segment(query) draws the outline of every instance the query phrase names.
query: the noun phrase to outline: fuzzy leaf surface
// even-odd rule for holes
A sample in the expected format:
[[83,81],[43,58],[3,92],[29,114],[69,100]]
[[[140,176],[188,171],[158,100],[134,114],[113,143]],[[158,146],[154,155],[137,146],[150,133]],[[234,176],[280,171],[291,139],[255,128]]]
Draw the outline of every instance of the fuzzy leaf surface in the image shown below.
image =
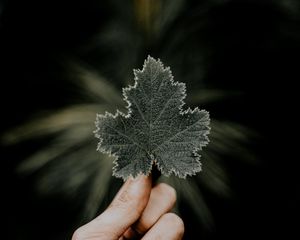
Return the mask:
[[169,68],[165,68],[160,60],[156,60],[150,56],[145,60],[143,70],[134,70],[135,80],[134,85],[123,89],[123,93],[124,99],[127,103],[128,114],[117,111],[114,115],[110,113],[101,114],[97,114],[95,136],[100,140],[98,146],[99,151],[113,155],[115,158],[113,171],[113,175],[126,179],[130,176],[135,177],[140,174],[148,175],[151,171],[153,164],[156,164],[161,173],[168,176],[172,173],[183,179],[188,175],[193,175],[201,170],[199,150],[204,146],[208,144],[209,125],[210,121],[208,112],[197,108],[183,110],[184,100],[186,96],[184,83],[174,82],[172,74]]

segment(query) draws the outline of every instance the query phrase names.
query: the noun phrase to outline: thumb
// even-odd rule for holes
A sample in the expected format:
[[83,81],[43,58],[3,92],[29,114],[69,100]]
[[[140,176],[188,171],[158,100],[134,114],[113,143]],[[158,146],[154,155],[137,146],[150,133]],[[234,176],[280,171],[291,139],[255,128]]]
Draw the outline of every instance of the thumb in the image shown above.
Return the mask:
[[102,214],[95,219],[83,226],[76,230],[73,236],[72,240],[95,239],[107,240],[118,239],[133,223],[137,221],[147,204],[149,199],[152,186],[152,181],[150,176],[141,175],[134,179],[131,178],[127,180],[119,191],[110,205]]

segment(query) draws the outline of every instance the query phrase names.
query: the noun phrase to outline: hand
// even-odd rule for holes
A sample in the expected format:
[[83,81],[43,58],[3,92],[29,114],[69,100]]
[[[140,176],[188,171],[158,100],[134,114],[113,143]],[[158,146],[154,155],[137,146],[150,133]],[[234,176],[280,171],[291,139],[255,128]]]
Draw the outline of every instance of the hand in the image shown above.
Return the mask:
[[134,239],[151,240],[155,239],[174,240],[181,240],[184,232],[184,226],[183,222],[178,216],[173,213],[169,213],[176,201],[176,193],[174,189],[168,185],[163,183],[158,184],[152,188],[152,178],[141,175],[134,179],[127,180],[119,191],[110,205],[102,214],[90,222],[76,230],[71,240],[117,240]]

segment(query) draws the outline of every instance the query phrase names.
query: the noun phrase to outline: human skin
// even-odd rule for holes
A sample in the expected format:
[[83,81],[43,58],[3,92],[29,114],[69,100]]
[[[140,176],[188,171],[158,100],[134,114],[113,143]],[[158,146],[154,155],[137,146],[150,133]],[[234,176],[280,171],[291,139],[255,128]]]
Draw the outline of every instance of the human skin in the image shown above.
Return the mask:
[[184,224],[180,217],[170,211],[173,207],[176,201],[176,192],[172,187],[164,183],[160,183],[152,187],[152,181],[151,176],[141,175],[134,179],[130,178],[123,185],[115,197],[112,202],[104,212],[93,220],[77,229],[73,235],[72,240],[119,240],[134,239],[151,240],[155,239],[174,240],[178,240],[182,239],[184,231]]

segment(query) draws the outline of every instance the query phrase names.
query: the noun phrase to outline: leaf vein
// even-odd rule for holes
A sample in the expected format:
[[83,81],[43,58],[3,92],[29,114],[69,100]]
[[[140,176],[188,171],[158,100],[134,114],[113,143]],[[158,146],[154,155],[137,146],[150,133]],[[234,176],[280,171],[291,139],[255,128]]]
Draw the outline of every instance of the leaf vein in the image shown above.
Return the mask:
[[201,119],[200,119],[194,123],[190,125],[185,129],[181,131],[176,133],[176,134],[172,136],[168,139],[163,142],[152,151],[154,152],[159,148],[167,143],[168,143],[173,139],[179,135],[185,132],[201,121],[203,120]]

